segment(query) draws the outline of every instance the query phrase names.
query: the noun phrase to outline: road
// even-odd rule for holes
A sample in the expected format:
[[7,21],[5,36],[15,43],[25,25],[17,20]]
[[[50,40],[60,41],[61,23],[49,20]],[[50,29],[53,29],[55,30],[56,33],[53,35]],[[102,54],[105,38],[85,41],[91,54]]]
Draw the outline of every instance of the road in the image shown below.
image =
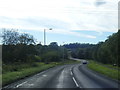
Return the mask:
[[118,84],[117,81],[111,79],[95,72],[88,69],[87,66],[80,63],[79,64],[75,64],[59,66],[52,68],[49,69],[45,71],[39,73],[30,77],[28,77],[19,81],[13,83],[4,87],[5,88],[118,88]]

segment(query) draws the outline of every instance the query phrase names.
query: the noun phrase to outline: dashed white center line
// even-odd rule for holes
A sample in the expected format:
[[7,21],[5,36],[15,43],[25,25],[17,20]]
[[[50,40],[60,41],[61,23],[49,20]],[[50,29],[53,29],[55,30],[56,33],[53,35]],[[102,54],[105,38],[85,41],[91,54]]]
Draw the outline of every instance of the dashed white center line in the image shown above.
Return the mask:
[[72,78],[75,83],[78,88],[79,86],[77,82],[74,77]]
[[28,86],[33,86],[35,84],[28,84]]
[[28,82],[26,81],[16,86],[17,88],[21,86],[26,83]]
[[72,71],[71,74],[72,75],[73,75]]
[[74,77],[72,70],[73,69],[70,69],[70,73],[74,82],[76,86],[76,87],[81,88],[78,84],[75,78]]
[[65,73],[64,68],[63,70],[58,80],[59,80],[59,83],[57,84],[57,88],[63,88],[64,84],[63,81],[64,83],[64,71]]
[[47,77],[47,75],[42,75],[43,77]]

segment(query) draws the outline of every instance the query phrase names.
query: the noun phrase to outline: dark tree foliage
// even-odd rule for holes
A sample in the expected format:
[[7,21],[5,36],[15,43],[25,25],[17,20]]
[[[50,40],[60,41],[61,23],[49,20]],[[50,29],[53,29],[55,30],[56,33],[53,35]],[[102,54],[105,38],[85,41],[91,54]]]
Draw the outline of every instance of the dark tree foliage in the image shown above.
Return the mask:
[[44,54],[43,53],[42,60],[48,63],[49,62],[54,62],[61,61],[60,58],[61,60],[60,55],[61,54],[57,51],[50,51],[48,52]]
[[58,50],[59,48],[58,44],[56,43],[58,42],[51,42],[49,46],[50,49]]
[[83,59],[92,59],[102,63],[109,64],[115,64],[120,65],[120,60],[119,62],[120,58],[120,48],[119,50],[120,44],[120,30],[118,30],[118,32],[111,35],[104,41],[106,42],[99,42],[99,43],[95,45],[91,44],[82,44],[78,43],[68,44],[64,45],[64,46],[72,51],[71,54],[72,57]]
[[24,44],[28,45],[31,44],[35,44],[35,40],[32,35],[27,34],[23,33],[25,34],[21,34],[19,37],[19,42],[20,44]]
[[73,43],[74,44],[71,43],[69,44],[65,44],[64,47],[66,47],[66,48],[71,50],[72,52],[71,51],[71,56],[75,58],[86,59],[91,59],[92,57],[92,53],[91,53],[93,49],[94,46],[95,48],[95,45],[93,44],[87,44]]
[[95,59],[103,63],[105,63],[114,64],[114,63],[118,64],[118,40],[119,36],[118,38],[118,33],[114,33],[113,35],[109,36],[107,40],[104,40],[106,41],[100,44],[98,44],[99,48],[98,46],[97,53],[97,57]]
[[44,46],[40,44],[35,44],[36,41],[32,35],[26,34],[21,34],[17,31],[13,29],[9,30],[4,29],[3,32],[3,36],[2,34],[3,39],[2,52],[3,63],[12,63],[16,62],[25,63],[39,62],[37,61],[42,62],[48,62],[63,61],[63,60],[68,58],[68,52],[70,52],[72,57],[83,59],[92,59],[102,63],[109,64],[115,64],[120,65],[120,60],[119,62],[120,56],[120,31],[119,29],[117,33],[115,33],[107,38],[104,42],[100,42],[97,44],[88,44],[74,43],[66,44],[62,46],[58,46],[57,42],[53,42],[49,44],[51,45],[46,45]]
[[71,44],[66,44],[63,46],[69,49],[84,48],[87,48],[95,45],[91,44],[88,43],[86,44],[77,43],[69,43]]
[[[37,62],[35,61],[40,62],[55,62],[62,61],[64,55],[64,59],[67,59],[67,50],[64,48],[63,50],[63,47],[59,46],[58,46],[57,42],[53,42],[48,45],[42,46],[44,45],[38,44],[36,46],[35,41],[36,41],[33,36],[25,33],[21,34],[17,31],[13,29],[4,29],[3,32],[3,36],[2,34],[3,40],[2,51],[3,51],[2,55],[2,59],[4,64],[23,63],[28,63]],[[62,51],[64,50],[64,52]]]
[[37,50],[36,52],[34,45],[27,45],[23,44],[20,44],[16,45],[3,45],[2,48],[3,53],[2,54],[2,58],[4,63],[8,63],[19,62],[28,62],[29,61],[28,58],[29,56],[33,56],[37,54]]
[[117,52],[118,52],[117,56],[118,54],[118,64],[120,68],[120,30],[118,30],[118,37],[117,35],[118,39],[117,38],[118,42],[118,47],[116,48],[118,48]]
[[3,29],[3,35],[2,36],[3,40],[3,44],[6,45],[11,45],[24,44],[28,45],[31,44],[35,44],[35,40],[32,35],[26,34],[28,33],[21,34],[17,31],[19,30],[12,29],[8,30],[10,29]]

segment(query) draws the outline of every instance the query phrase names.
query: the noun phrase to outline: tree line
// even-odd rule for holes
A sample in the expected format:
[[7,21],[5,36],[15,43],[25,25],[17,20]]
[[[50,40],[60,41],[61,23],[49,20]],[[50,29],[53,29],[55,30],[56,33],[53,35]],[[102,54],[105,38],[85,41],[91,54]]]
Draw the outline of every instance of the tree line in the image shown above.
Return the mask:
[[114,33],[107,38],[104,42],[100,42],[97,44],[84,44],[76,43],[66,44],[64,45],[66,48],[71,50],[71,53],[72,57],[83,59],[90,59],[95,60],[102,63],[107,64],[116,64],[120,66],[119,58],[120,56],[120,49],[119,51],[120,43],[120,31],[119,29],[117,33]]
[[58,46],[57,42],[52,42],[48,45],[43,46],[42,44],[36,44],[36,39],[31,35],[27,33],[21,33],[17,30],[13,29],[3,29],[2,34],[2,58],[3,64],[9,64],[13,63],[12,64],[17,62],[18,63],[26,63],[39,62],[43,62],[47,63],[52,62],[56,62],[63,61],[63,59],[67,59],[68,55],[67,57],[67,49],[66,49],[62,46]]
[[108,64],[112,64],[116,63],[116,64],[120,65],[119,60],[120,55],[120,51],[118,47],[120,47],[120,30],[118,30],[118,32],[111,35],[103,42],[99,42],[98,44],[80,43],[75,43],[65,44],[62,46],[58,46],[57,42],[52,42],[48,45],[43,46],[42,44],[36,44],[36,39],[31,35],[27,33],[21,33],[17,30],[11,29],[3,29],[2,38],[3,43],[2,48],[2,58],[3,63],[7,64],[16,62],[21,63],[26,63],[39,62],[43,62],[47,63],[52,62],[56,62],[63,61],[63,60],[68,58],[68,51],[71,51],[71,56],[76,58],[85,59],[90,59],[103,63]]

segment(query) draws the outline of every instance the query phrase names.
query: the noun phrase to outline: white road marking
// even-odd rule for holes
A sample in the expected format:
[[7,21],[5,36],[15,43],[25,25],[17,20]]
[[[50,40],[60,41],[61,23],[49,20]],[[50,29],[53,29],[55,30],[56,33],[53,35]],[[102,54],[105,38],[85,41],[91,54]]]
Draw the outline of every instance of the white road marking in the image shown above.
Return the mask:
[[73,75],[72,71],[71,70],[71,75]]
[[17,87],[19,87],[28,82],[26,81],[16,86]]
[[57,86],[57,88],[63,88],[64,75],[64,70],[63,70],[59,78],[59,82]]
[[28,84],[28,86],[33,86],[35,84]]
[[43,77],[47,77],[47,75],[42,75]]
[[79,86],[77,82],[74,77],[72,78],[75,83],[78,88]]

